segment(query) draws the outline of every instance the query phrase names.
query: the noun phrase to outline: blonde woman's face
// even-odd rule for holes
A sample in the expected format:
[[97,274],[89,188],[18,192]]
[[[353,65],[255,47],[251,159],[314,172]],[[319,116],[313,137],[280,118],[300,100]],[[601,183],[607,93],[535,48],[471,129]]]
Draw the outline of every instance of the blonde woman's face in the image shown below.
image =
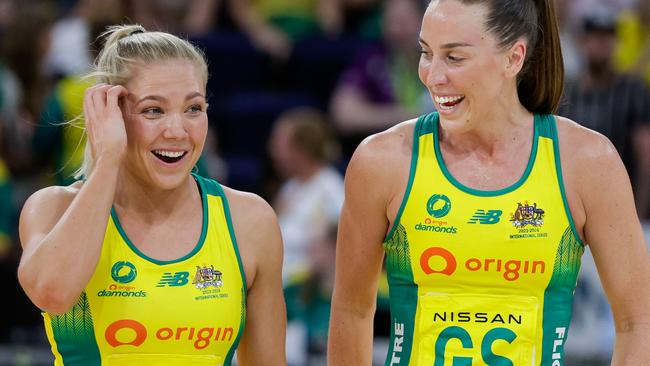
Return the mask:
[[200,157],[206,139],[208,124],[205,85],[198,68],[192,62],[183,60],[174,60],[163,62],[136,66],[133,70],[131,80],[124,85],[130,93],[122,105],[128,142],[126,166],[133,175],[154,186],[166,189],[174,188],[183,183]]

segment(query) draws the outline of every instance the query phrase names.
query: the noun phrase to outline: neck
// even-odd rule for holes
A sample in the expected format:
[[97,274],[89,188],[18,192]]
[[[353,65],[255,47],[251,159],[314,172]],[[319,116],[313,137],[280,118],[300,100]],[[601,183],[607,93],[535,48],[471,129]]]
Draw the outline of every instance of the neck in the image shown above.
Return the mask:
[[153,187],[143,182],[139,179],[127,173],[119,177],[114,202],[116,208],[123,212],[128,212],[130,216],[137,216],[145,221],[152,222],[158,219],[168,217],[172,214],[183,214],[182,207],[193,207],[194,200],[201,200],[200,195],[196,184],[193,178],[188,175],[187,179],[178,187],[169,190]]
[[472,152],[489,157],[494,156],[496,152],[508,151],[502,147],[529,141],[533,138],[530,129],[534,116],[522,106],[517,97],[516,103],[500,103],[494,106],[486,113],[480,113],[480,117],[474,117],[475,121],[470,121],[464,129],[447,129],[441,120],[440,137],[440,144],[447,149],[461,153],[466,152]]

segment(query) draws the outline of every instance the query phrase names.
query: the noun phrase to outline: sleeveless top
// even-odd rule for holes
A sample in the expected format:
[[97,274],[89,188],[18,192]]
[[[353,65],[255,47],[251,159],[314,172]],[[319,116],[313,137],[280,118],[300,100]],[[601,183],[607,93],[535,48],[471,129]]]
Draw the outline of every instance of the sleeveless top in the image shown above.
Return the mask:
[[227,199],[218,182],[194,175],[201,192],[203,213],[202,231],[198,243],[190,253],[176,260],[162,261],[150,258],[133,245],[122,228],[113,208],[106,230],[101,255],[93,276],[73,308],[63,315],[43,313],[48,338],[55,356],[55,365],[229,365],[244,328],[246,309],[246,283],[233,229]]
[[522,177],[512,186],[494,191],[477,190],[462,185],[447,171],[439,145],[439,115],[434,113],[419,118],[415,128],[410,175],[405,195],[394,224],[384,242],[391,306],[391,339],[386,365],[481,366],[535,365],[542,366],[563,366],[563,346],[566,341],[572,309],[572,300],[584,247],[570,215],[562,180],[555,118],[551,115],[535,115],[533,142],[528,164]]

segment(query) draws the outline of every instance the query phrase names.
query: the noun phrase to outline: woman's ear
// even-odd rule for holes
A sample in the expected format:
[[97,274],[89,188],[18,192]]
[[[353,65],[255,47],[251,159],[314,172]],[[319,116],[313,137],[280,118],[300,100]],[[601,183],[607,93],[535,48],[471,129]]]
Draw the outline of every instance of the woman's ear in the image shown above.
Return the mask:
[[506,53],[505,62],[505,70],[506,76],[512,77],[516,77],[522,69],[526,58],[527,50],[527,43],[523,40],[520,39],[514,43]]

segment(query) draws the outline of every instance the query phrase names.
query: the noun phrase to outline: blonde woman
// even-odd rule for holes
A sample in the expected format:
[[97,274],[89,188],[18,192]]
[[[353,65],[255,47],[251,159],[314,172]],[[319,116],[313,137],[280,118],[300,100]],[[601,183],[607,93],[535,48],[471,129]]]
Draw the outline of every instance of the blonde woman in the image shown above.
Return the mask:
[[22,211],[19,231],[24,251],[18,273],[20,283],[34,304],[43,310],[46,330],[58,365],[128,365],[135,364],[168,365],[229,365],[237,348],[239,365],[284,365],[285,312],[281,289],[282,243],[276,219],[271,207],[254,194],[236,191],[191,173],[202,151],[208,127],[206,94],[207,68],[202,54],[188,42],[165,32],[147,32],[140,26],[115,26],[108,31],[93,75],[100,83],[85,91],[84,110],[88,140],[86,158],[80,172],[81,181],[66,187],[48,187],[30,196]]

